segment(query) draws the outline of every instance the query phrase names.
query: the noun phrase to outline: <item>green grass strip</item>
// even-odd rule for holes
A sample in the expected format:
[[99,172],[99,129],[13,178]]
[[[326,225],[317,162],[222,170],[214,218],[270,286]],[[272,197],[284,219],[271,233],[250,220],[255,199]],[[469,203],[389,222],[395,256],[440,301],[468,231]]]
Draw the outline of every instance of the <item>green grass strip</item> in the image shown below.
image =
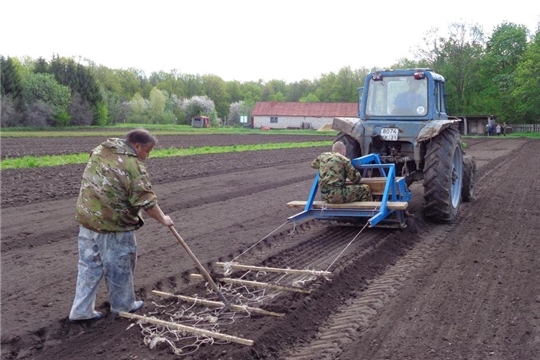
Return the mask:
[[[248,145],[218,146],[216,147],[207,146],[203,147],[175,148],[157,149],[151,152],[150,158],[160,158],[200,155],[241,152],[282,149],[308,148],[311,147],[324,147],[331,148],[333,141],[316,141],[314,142],[286,143],[275,143]],[[18,158],[6,158],[0,162],[0,170],[12,169],[33,168],[56,166],[76,164],[83,164],[87,162],[89,157],[89,153],[78,153],[80,154],[60,155],[34,156],[26,156]]]
[[[194,127],[183,125],[147,125],[141,125],[158,137],[164,135],[250,135],[254,134],[259,135],[299,135],[322,136],[334,135],[338,132],[334,130],[324,131],[317,131],[310,129],[272,129],[267,131],[238,127],[193,128]],[[0,138],[18,138],[22,137],[27,138],[58,137],[85,137],[89,136],[98,137],[123,137],[129,130],[137,128],[133,123],[128,126],[122,126],[118,125],[105,127],[87,127],[73,128],[75,127],[57,129],[53,128],[3,128],[0,132]]]

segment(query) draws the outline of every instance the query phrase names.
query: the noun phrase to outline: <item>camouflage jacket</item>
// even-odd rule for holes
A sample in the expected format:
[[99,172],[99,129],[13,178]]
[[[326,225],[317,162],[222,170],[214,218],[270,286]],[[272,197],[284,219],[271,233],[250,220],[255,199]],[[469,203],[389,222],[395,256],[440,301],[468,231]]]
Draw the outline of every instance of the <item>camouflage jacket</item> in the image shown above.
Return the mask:
[[98,232],[119,232],[135,230],[141,227],[144,222],[139,212],[143,209],[151,209],[157,202],[156,196],[152,189],[151,182],[144,163],[138,158],[136,152],[124,140],[113,138],[104,142],[93,150],[83,174],[80,191],[76,207],[76,219],[80,224],[89,229]]
[[328,152],[324,152],[311,162],[311,167],[315,169],[319,169],[319,186],[321,189],[330,188],[341,187],[341,188],[345,187],[345,182],[347,178],[355,184],[360,183],[361,175],[357,169],[353,167],[349,159],[346,157],[338,153]]

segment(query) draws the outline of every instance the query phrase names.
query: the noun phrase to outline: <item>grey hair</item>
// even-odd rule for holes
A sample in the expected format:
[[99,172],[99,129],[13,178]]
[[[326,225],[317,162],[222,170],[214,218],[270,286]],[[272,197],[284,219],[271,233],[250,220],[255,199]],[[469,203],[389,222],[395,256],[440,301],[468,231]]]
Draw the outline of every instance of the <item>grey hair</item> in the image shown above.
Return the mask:
[[337,141],[333,144],[332,148],[332,152],[341,152],[339,153],[346,151],[346,148],[343,142],[339,141]]
[[153,144],[154,146],[157,144],[157,140],[148,130],[141,128],[137,129],[135,129],[128,132],[125,137],[128,142],[132,144],[139,144],[144,145]]

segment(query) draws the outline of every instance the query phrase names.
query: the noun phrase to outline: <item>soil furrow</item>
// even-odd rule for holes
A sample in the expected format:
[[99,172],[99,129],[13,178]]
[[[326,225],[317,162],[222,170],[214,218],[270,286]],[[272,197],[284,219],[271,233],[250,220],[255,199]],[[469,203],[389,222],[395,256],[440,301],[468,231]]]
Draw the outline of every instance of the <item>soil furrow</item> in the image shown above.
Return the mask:
[[[223,359],[280,359],[297,354],[326,354],[327,358],[358,359],[478,358],[533,360],[540,351],[540,314],[538,310],[540,275],[538,236],[539,170],[539,141],[496,139],[468,139],[467,153],[479,160],[477,199],[463,205],[455,225],[427,225],[421,214],[423,200],[421,184],[414,184],[410,210],[414,215],[405,230],[367,229],[331,267],[331,281],[320,279],[310,283],[312,294],[265,292],[264,309],[286,314],[281,318],[257,315],[222,324],[222,332],[256,341],[252,347],[235,344],[204,345],[188,356],[174,355],[166,343],[151,349],[143,344],[139,325],[126,330],[131,321],[111,315],[104,286],[98,293],[97,308],[105,313],[105,319],[89,325],[73,325],[66,321],[72,299],[76,273],[76,226],[73,210],[82,168],[77,167],[2,173],[2,359],[39,359],[158,358]],[[249,249],[238,261],[260,266],[325,269],[358,232],[357,228],[311,221],[294,225],[285,220],[298,211],[285,207],[288,200],[306,200],[314,173],[308,163],[324,149],[315,148],[169,159],[150,159],[149,166],[162,207],[174,218],[177,228],[201,262],[218,276],[215,261],[230,261]],[[209,297],[203,283],[189,283],[188,275],[197,270],[167,228],[150,221],[138,232],[139,254],[136,276],[137,294],[147,302],[142,314],[151,314],[166,308],[170,314],[185,308],[186,304],[156,297],[151,290]],[[347,335],[335,340],[340,331]],[[86,344],[82,354],[79,344]]]

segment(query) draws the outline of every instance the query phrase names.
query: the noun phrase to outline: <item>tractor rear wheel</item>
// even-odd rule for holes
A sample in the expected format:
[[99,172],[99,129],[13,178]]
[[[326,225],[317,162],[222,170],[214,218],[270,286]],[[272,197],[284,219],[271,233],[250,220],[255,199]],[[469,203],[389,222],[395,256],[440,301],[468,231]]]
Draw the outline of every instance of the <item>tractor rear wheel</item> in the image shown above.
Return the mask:
[[462,200],[465,202],[471,202],[474,198],[474,193],[476,182],[476,176],[477,168],[475,159],[470,156],[466,155],[463,158],[463,173],[462,196]]
[[349,135],[340,132],[337,136],[335,141],[333,142],[337,142],[339,141],[343,142],[346,148],[346,155],[344,155],[350,159],[353,159],[362,156],[360,145],[354,138]]
[[463,179],[463,152],[461,146],[461,137],[457,128],[449,127],[427,143],[426,148],[423,185],[424,187],[424,198],[425,202],[424,213],[427,218],[433,221],[440,222],[452,222],[456,220],[461,198],[461,194]]

